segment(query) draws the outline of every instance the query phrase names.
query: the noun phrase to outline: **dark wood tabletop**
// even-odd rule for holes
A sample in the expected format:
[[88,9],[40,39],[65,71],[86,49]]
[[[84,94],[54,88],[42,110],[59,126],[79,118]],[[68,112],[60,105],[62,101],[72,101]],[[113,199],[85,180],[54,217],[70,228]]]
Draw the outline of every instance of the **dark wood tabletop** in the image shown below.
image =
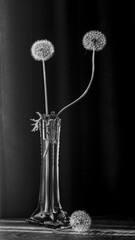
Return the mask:
[[46,228],[42,226],[31,225],[27,223],[23,219],[19,220],[1,219],[0,222],[0,240],[51,240],[55,239],[56,240],[89,240],[87,239],[96,240],[135,240],[135,223],[132,221],[122,221],[116,220],[118,221],[110,220],[93,220],[90,230],[86,233],[79,233],[75,232],[70,228],[64,229],[60,229],[62,230],[56,229],[57,230]]

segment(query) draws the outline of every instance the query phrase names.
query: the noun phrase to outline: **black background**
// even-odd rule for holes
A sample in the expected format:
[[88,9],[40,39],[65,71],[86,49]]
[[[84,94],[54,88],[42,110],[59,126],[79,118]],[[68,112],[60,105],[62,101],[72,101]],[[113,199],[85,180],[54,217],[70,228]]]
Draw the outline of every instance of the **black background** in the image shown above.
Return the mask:
[[31,57],[30,50],[32,44],[37,40],[46,39],[51,41],[55,47],[54,57],[46,62],[46,69],[48,90],[49,112],[54,111],[58,112],[63,107],[75,99],[86,89],[91,73],[91,52],[85,50],[82,45],[82,39],[85,33],[91,30],[98,30],[103,32],[107,39],[107,44],[103,51],[95,53],[95,75],[90,91],[82,101],[62,113],[61,117],[62,121],[60,155],[60,185],[62,207],[70,214],[74,211],[79,209],[87,211],[92,216],[114,216],[135,218],[134,196],[135,168],[134,138],[135,132],[134,119],[134,92],[135,88],[134,75],[135,37],[134,39],[135,19],[134,15],[135,7],[134,1],[90,0],[69,1],[65,0],[11,0],[0,0],[0,121],[0,217],[10,217],[14,218],[29,217],[36,207],[38,200],[40,165],[40,154],[39,133],[31,133],[30,118],[36,118],[36,111],[44,112],[43,78],[42,73],[42,64]]

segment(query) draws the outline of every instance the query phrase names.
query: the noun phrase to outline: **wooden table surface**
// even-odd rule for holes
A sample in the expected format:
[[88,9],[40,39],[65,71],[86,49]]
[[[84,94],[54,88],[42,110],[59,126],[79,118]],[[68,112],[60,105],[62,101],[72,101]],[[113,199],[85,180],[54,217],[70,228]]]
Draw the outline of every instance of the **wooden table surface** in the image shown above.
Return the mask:
[[96,240],[135,240],[135,223],[132,221],[123,221],[101,220],[93,220],[92,225],[89,231],[90,232],[80,234],[72,231],[71,229],[55,230],[50,229],[40,226],[31,225],[26,223],[24,219],[18,220],[11,220],[1,219],[0,222],[0,240],[55,240],[89,240],[87,239]]

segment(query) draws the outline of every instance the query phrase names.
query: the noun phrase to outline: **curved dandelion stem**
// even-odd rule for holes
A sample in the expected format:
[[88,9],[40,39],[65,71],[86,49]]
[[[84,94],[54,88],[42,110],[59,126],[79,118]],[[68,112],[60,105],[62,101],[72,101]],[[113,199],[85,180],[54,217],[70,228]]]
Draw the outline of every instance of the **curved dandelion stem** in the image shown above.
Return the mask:
[[81,96],[69,104],[67,105],[58,112],[58,116],[59,115],[65,110],[79,101],[86,95],[89,90],[93,80],[95,68],[95,62],[94,64],[95,56],[95,49],[93,49],[92,56],[92,72],[90,80],[88,85],[86,89]]
[[43,71],[44,85],[44,91],[45,105],[45,114],[48,115],[48,103],[47,90],[47,86],[46,75],[45,66],[45,62],[46,61],[42,60]]

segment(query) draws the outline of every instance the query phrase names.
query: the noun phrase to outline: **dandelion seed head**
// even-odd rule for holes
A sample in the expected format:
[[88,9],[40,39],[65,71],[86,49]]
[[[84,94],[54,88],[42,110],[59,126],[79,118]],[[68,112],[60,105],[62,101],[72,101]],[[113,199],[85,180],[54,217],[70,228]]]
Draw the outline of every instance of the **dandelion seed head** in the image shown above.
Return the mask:
[[46,40],[39,40],[34,43],[33,44],[31,48],[31,54],[35,60],[40,61],[45,61],[49,59],[53,56],[54,52],[54,47],[52,43],[50,41]]
[[99,51],[103,49],[106,44],[106,38],[104,34],[99,31],[89,31],[91,32],[87,32],[84,36],[82,41],[84,48],[88,50],[92,50]]
[[91,221],[92,223],[90,216],[84,211],[81,210],[73,212],[70,218],[70,224],[73,230],[79,232],[84,232],[88,231],[91,225]]

